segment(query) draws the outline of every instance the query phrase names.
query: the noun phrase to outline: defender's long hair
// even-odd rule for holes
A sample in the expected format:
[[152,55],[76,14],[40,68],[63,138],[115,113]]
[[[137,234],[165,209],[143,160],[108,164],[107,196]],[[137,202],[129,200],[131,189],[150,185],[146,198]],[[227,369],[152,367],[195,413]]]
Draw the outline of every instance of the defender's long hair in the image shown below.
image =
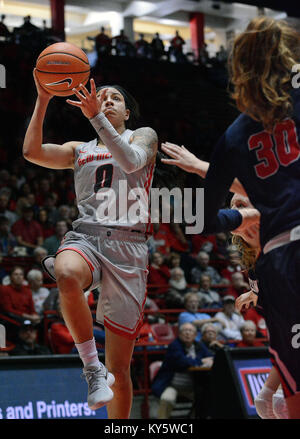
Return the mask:
[[233,89],[231,96],[236,102],[238,109],[261,123],[267,131],[271,132],[275,123],[279,122],[292,115],[292,103],[290,93],[292,86],[291,82],[292,66],[300,62],[300,35],[284,21],[278,21],[268,17],[256,17],[249,24],[245,31],[235,38],[228,60],[228,65],[231,82]]
[[241,255],[241,258],[242,264],[246,270],[253,269],[255,265],[258,254],[258,253],[257,249],[252,247],[240,236],[236,235],[232,235],[231,240],[232,244],[236,246]]

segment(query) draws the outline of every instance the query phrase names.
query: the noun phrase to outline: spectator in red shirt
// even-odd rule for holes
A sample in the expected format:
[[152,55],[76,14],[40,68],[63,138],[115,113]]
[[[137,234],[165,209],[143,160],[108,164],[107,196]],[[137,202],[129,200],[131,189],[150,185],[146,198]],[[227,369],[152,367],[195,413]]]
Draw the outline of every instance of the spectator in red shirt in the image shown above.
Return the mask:
[[237,343],[236,347],[261,347],[266,346],[260,341],[256,340],[256,326],[254,322],[250,320],[247,320],[243,325],[240,330],[242,335],[242,339],[241,341]]
[[169,254],[170,250],[170,243],[167,232],[162,226],[161,228],[161,223],[154,223],[153,226],[153,234],[152,239],[155,250],[163,254]]
[[239,252],[237,251],[231,251],[228,256],[229,262],[229,263],[226,268],[221,271],[221,273],[222,277],[227,279],[232,282],[232,276],[234,273],[241,272],[242,270],[241,262],[241,258]]
[[207,236],[194,234],[191,238],[192,244],[192,253],[196,255],[201,251],[206,251],[204,252],[211,253],[212,251],[216,254],[217,250],[216,236],[212,235]]
[[151,292],[166,292],[169,287],[169,281],[171,274],[168,266],[164,262],[162,254],[158,252],[154,252],[151,258],[151,263],[149,269],[148,280],[148,284],[157,285],[162,286],[153,290],[152,288]]
[[237,273],[233,273],[231,280],[232,285],[227,289],[226,295],[231,295],[235,298],[248,291],[249,291],[250,288],[247,282],[245,282],[243,274],[240,272],[235,272]]
[[185,43],[184,39],[179,35],[179,31],[176,30],[175,36],[170,42],[170,55],[172,54],[175,56],[176,60],[176,62],[180,62],[184,60],[183,53],[183,46]]
[[32,296],[32,293],[28,286],[23,285],[24,279],[24,271],[22,267],[16,266],[12,269],[10,276],[10,285],[0,285],[0,308],[2,312],[7,313],[13,314],[16,320],[23,321],[27,319],[35,323],[40,323],[40,316],[36,313]]
[[256,326],[256,328],[258,332],[258,336],[261,336],[266,338],[268,337],[268,333],[265,319],[264,318],[259,312],[259,306],[258,308],[250,307],[252,308],[245,309],[241,312],[245,320],[250,320],[254,322]]
[[19,246],[22,246],[26,248],[28,253],[31,255],[33,251],[37,246],[41,246],[43,243],[43,232],[41,227],[39,223],[33,219],[34,212],[31,206],[27,206],[23,208],[22,218],[15,223],[12,227],[12,232],[15,236],[17,240]]

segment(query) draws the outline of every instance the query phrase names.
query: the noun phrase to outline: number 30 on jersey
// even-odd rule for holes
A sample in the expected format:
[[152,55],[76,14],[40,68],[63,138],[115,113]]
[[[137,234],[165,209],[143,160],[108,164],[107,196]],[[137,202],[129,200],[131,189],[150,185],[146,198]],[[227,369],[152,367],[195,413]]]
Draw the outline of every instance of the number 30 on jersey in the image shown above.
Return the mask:
[[265,131],[257,133],[249,138],[248,143],[249,150],[255,150],[258,162],[255,166],[255,171],[257,176],[262,179],[267,178],[275,174],[278,170],[280,165],[284,166],[288,166],[300,157],[300,147],[297,136],[296,127],[294,121],[290,119],[276,124],[272,134]]

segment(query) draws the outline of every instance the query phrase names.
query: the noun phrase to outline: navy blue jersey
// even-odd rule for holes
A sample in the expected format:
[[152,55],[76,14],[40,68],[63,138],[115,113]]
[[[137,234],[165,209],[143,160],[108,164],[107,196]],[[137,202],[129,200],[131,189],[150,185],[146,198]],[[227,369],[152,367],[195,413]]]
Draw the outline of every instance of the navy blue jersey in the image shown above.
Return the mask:
[[[215,233],[221,230],[224,223],[224,211],[218,213],[218,209],[222,206],[234,178],[238,178],[244,187],[252,204],[261,212],[260,237],[262,246],[273,237],[300,224],[300,90],[293,90],[292,94],[294,109],[293,117],[275,125],[272,135],[266,132],[261,124],[244,114],[240,115],[227,130],[215,147],[205,181],[205,224],[204,233]],[[241,215],[227,212],[226,229],[233,230],[241,224]],[[227,220],[231,221],[230,226]]]

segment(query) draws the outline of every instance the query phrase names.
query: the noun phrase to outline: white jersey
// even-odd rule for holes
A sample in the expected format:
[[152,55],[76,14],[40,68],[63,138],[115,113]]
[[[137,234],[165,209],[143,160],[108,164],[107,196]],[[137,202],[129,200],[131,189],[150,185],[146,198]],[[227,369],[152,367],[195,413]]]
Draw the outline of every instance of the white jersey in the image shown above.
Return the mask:
[[[107,148],[97,146],[97,138],[89,142],[78,145],[75,150],[75,160],[74,171],[75,189],[79,214],[79,218],[72,223],[75,231],[79,225],[90,224],[109,227],[115,227],[127,230],[137,230],[146,233],[150,233],[151,225],[149,207],[149,196],[153,178],[154,164],[150,164],[130,174],[126,174],[120,167]],[[125,141],[129,141],[133,131],[127,129],[121,135]]]

